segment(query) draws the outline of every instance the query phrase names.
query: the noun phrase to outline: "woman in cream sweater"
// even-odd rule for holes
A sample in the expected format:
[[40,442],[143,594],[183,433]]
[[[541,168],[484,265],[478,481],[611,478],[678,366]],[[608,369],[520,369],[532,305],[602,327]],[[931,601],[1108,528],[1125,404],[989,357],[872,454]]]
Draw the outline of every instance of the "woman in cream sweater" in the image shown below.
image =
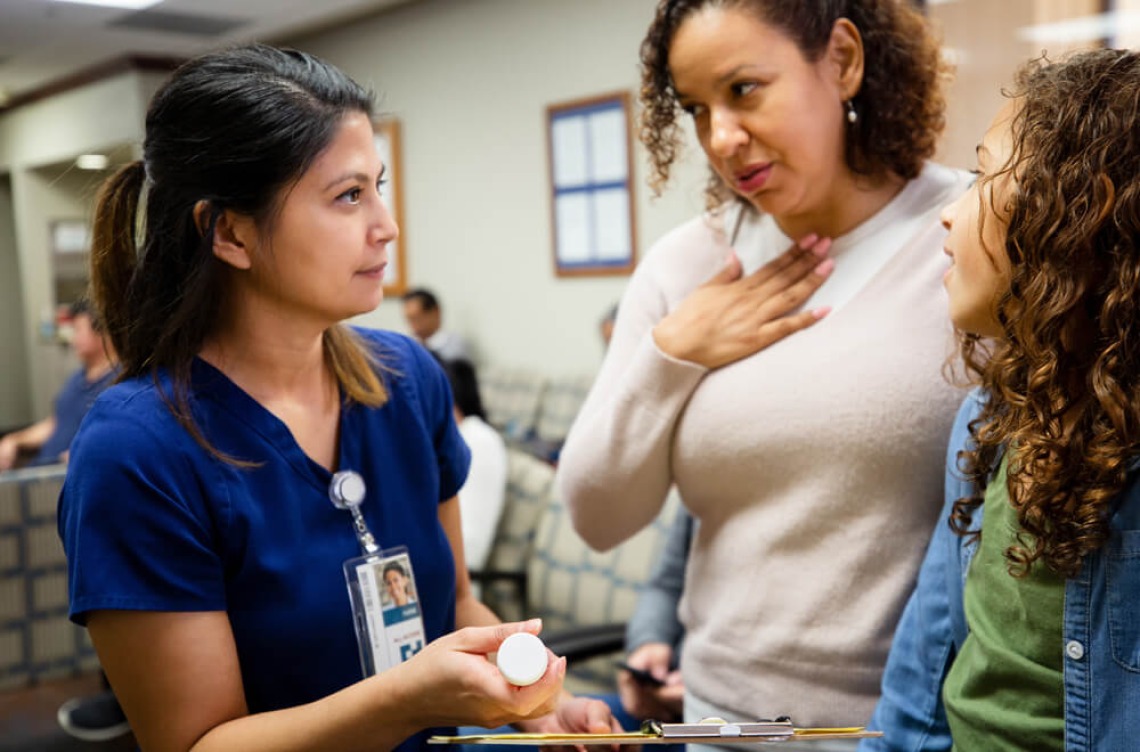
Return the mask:
[[679,613],[688,631],[683,663],[687,719],[713,715],[741,721],[789,714],[798,725],[863,725],[871,717],[892,633],[939,511],[945,441],[961,394],[941,374],[952,344],[941,282],[946,265],[938,208],[967,188],[969,176],[928,162],[944,120],[939,51],[920,14],[897,0],[741,0],[662,0],[642,47],[643,137],[654,163],[657,187],[666,180],[679,143],[679,117],[686,112],[712,169],[711,212],[677,228],[658,242],[636,271],[623,300],[607,359],[564,448],[560,484],[581,536],[598,548],[614,547],[653,519],[674,482],[699,522]]

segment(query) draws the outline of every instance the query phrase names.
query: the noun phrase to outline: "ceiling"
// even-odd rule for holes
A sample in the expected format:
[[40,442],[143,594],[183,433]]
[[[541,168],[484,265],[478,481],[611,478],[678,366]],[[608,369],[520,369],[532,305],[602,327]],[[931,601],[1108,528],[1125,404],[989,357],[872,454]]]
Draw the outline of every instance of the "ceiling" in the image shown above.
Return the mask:
[[187,57],[221,45],[253,39],[273,41],[343,22],[415,0],[165,0],[140,11],[47,0],[0,0],[0,108],[11,99],[124,56]]

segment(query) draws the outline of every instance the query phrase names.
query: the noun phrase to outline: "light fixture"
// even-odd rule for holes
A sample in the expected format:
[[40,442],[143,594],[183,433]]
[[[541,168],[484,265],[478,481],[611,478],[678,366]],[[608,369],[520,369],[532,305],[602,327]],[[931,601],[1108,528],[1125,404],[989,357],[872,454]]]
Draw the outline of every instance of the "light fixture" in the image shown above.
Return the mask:
[[941,58],[943,62],[954,67],[961,67],[967,64],[969,60],[969,53],[962,48],[945,46],[940,49]]
[[159,4],[163,0],[50,0],[54,2],[97,6],[122,9],[141,10]]
[[1112,39],[1117,36],[1134,34],[1140,30],[1140,11],[1130,10],[1119,10],[1100,14],[1078,17],[1055,22],[1038,24],[1018,29],[1016,34],[1020,40],[1033,44],[1050,44],[1071,45],[1092,42],[1102,39]]
[[75,162],[75,166],[79,169],[88,170],[105,170],[109,165],[109,158],[103,154],[83,154],[78,156]]

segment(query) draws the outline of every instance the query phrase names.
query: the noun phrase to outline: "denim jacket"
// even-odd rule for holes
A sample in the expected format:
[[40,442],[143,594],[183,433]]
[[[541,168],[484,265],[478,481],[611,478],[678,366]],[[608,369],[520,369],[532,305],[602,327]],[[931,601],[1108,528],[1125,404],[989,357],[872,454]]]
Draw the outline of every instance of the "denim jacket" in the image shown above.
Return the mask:
[[[1105,546],[1087,558],[1077,576],[1066,581],[1063,635],[1058,647],[1063,653],[1065,751],[1070,752],[1114,752],[1140,748],[1140,476],[1135,467],[1113,510],[1110,537]],[[967,445],[969,421],[978,415],[985,397],[976,390],[965,399],[954,424],[948,451],[944,507],[911,596],[898,625],[883,678],[881,697],[869,727],[884,732],[884,738],[862,740],[860,752],[950,750],[951,740],[941,696],[943,682],[968,632],[962,602],[967,569],[976,548],[949,528],[948,521],[953,502],[969,493],[969,487],[957,471],[957,453]],[[981,526],[981,509],[974,513],[974,525]]]

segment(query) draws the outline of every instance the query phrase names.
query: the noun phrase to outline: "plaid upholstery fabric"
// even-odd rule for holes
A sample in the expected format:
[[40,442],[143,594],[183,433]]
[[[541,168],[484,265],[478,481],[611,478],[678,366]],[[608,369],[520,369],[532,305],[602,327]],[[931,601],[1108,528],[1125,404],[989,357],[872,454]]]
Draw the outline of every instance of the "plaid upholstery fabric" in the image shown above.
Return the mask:
[[480,391],[489,422],[504,433],[508,439],[518,441],[527,438],[534,429],[547,380],[540,374],[522,369],[488,367],[479,374]]
[[96,669],[98,662],[85,630],[72,624],[67,618],[68,606],[66,562],[56,526],[57,503],[65,472],[62,466],[15,471],[0,477],[0,689],[27,686],[40,680]]
[[[504,506],[487,566],[487,570],[524,573],[533,547],[534,534],[540,518],[547,506],[554,475],[553,467],[516,448],[507,447],[508,473]],[[523,605],[517,597],[516,590],[506,582],[492,583],[483,590],[482,598],[502,619],[513,620],[523,618]]]
[[560,445],[564,441],[577,414],[583,403],[594,380],[593,375],[580,375],[571,377],[555,378],[550,380],[542,397],[535,429],[538,438],[545,442]]
[[[534,551],[528,567],[528,596],[530,615],[544,618],[544,630],[560,631],[579,626],[627,621],[633,612],[639,592],[660,555],[672,519],[678,508],[680,498],[674,493],[670,494],[662,511],[651,525],[610,551],[601,554],[590,549],[574,530],[567,509],[553,493],[535,535]],[[574,691],[613,691],[614,679],[613,657],[600,657],[574,666],[572,673]]]
[[[546,631],[561,631],[584,625],[623,622],[633,613],[640,589],[657,561],[679,502],[672,493],[658,518],[647,528],[609,552],[599,554],[590,549],[574,531],[567,511],[555,494],[554,468],[518,449],[508,447],[508,479],[506,503],[488,564],[488,570],[527,573],[527,605],[525,612],[511,583],[493,582],[482,591],[483,600],[506,621],[536,616],[543,617]],[[580,691],[610,691],[614,683],[612,659],[604,657],[576,665],[570,683]]]

